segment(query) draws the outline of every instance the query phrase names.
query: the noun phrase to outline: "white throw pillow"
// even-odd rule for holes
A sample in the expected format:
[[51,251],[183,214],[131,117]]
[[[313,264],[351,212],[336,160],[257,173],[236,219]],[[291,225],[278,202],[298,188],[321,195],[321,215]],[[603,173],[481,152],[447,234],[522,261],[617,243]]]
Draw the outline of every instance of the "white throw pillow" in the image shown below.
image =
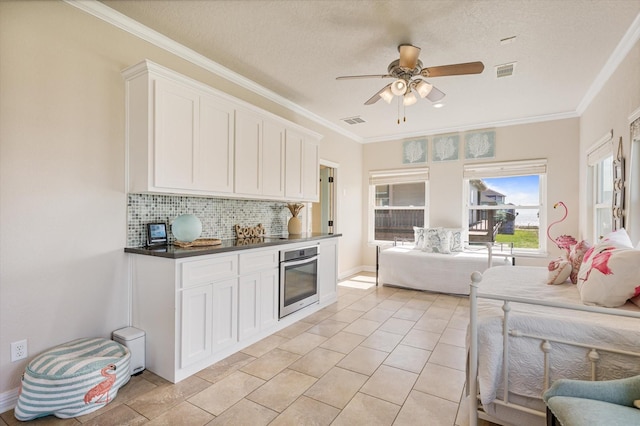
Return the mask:
[[640,250],[624,248],[616,248],[608,247],[593,253],[589,261],[582,265],[578,278],[578,287],[583,303],[608,307],[617,307],[625,304],[627,300],[640,295]]
[[451,243],[450,252],[462,252],[464,249],[464,243],[463,230],[459,228],[443,228],[447,231],[451,231]]
[[640,295],[640,250],[635,250],[625,230],[622,229],[611,233],[605,237],[585,253],[583,261],[578,274],[578,289],[583,303],[590,305],[596,305],[608,307],[616,307],[625,304],[627,300]]
[[561,257],[560,257],[551,261],[548,266],[549,273],[548,277],[547,284],[552,285],[556,285],[565,283],[570,276],[572,269],[572,262]]
[[414,234],[414,249],[417,249],[422,250],[424,246],[425,242],[425,228],[417,227],[413,226]]
[[426,228],[425,231],[425,243],[422,251],[433,253],[451,254],[451,239],[452,233],[442,228]]

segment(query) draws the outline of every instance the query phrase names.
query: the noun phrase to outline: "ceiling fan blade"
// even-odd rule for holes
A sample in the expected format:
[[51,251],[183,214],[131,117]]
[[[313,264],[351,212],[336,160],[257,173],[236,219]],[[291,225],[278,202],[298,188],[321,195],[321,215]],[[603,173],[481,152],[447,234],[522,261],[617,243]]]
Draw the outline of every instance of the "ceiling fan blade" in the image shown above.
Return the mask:
[[364,75],[346,76],[342,76],[336,77],[336,80],[360,79],[375,78],[392,78],[393,76],[387,74],[385,75]]
[[432,102],[436,102],[444,98],[445,97],[445,93],[441,91],[434,86],[433,86],[430,92],[426,97],[428,99]]
[[400,53],[399,66],[407,69],[412,70],[416,67],[418,58],[421,50],[420,48],[412,45],[407,44],[403,44],[398,47]]
[[455,64],[424,68],[421,70],[421,75],[425,77],[435,77],[456,75],[479,74],[484,70],[484,63],[477,61],[479,62],[474,62]]
[[366,101],[364,105],[371,105],[375,103],[379,100],[381,99],[380,94],[386,90],[387,88],[391,86],[391,84],[389,84],[385,86],[380,90],[372,97],[368,100]]

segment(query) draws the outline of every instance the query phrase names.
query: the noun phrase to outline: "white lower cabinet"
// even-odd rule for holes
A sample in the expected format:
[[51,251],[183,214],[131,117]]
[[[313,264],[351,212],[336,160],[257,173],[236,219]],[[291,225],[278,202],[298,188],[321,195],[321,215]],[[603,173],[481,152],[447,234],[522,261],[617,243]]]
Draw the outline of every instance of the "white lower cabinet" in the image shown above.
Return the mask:
[[238,339],[242,341],[252,336],[257,334],[263,330],[276,324],[278,320],[278,306],[277,302],[278,288],[278,269],[252,274],[239,278],[239,301],[238,322],[239,332]]
[[212,330],[213,324],[213,284],[192,288],[182,291],[182,299],[181,310],[182,314],[181,323],[181,334],[182,338],[181,347],[180,367],[183,368],[187,366],[211,356],[213,352],[213,334]]
[[[278,316],[279,296],[279,252],[284,246],[273,248],[242,250],[241,253],[197,256],[181,259],[174,259],[134,254],[131,258],[133,292],[132,305],[132,325],[146,332],[146,369],[170,381],[176,383],[219,360],[296,320],[294,314],[280,321]],[[320,241],[319,287],[320,305],[331,303],[336,299],[336,285],[337,237]]]
[[212,329],[213,333],[213,353],[229,347],[237,343],[238,331],[237,315],[238,311],[238,283],[236,278],[213,284],[213,325]]
[[319,299],[320,303],[331,302],[337,298],[337,286],[338,264],[338,240],[335,238],[320,241],[320,252],[318,272],[318,285]]

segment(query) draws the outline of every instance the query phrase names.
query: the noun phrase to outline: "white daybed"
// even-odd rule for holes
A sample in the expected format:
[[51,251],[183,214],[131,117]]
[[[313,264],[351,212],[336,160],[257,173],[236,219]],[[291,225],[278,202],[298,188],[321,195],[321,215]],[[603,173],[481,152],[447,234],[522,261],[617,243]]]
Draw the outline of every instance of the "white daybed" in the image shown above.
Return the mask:
[[469,358],[467,384],[470,426],[475,426],[479,417],[499,424],[545,425],[545,407],[540,395],[557,379],[564,378],[588,380],[605,380],[640,375],[640,308],[629,302],[619,308],[603,308],[583,305],[576,286],[570,283],[558,285],[545,285],[549,270],[544,267],[515,267],[509,268],[494,268],[487,270],[483,276],[478,273],[473,273],[470,295]]
[[380,250],[378,254],[378,284],[443,293],[469,295],[469,277],[473,271],[484,272],[489,266],[496,266],[511,265],[513,261],[510,254],[498,253],[492,250],[491,245],[465,248],[465,251],[448,254],[433,253],[425,252],[410,245],[396,245]]

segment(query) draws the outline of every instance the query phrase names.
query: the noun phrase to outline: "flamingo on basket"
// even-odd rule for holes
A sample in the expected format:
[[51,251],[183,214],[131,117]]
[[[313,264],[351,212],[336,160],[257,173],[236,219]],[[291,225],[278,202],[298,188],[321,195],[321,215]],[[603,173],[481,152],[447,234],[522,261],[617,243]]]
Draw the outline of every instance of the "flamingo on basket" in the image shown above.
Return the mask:
[[[85,394],[84,399],[85,404],[89,404],[96,398],[95,403],[102,403],[107,404],[110,400],[109,395],[109,391],[112,387],[116,380],[116,376],[115,371],[117,366],[113,364],[110,364],[101,369],[101,375],[107,378],[103,381],[92,388]],[[106,396],[106,401],[102,401],[102,398]],[[113,374],[108,372],[113,369]]]
[[547,229],[547,235],[550,240],[554,242],[560,249],[565,250],[568,258],[570,253],[571,246],[577,244],[577,240],[573,237],[568,235],[562,235],[556,238],[551,237],[550,231],[552,226],[562,222],[567,218],[568,214],[568,209],[564,203],[561,201],[554,205],[554,209],[561,205],[564,209],[564,214],[562,218],[550,224]]

